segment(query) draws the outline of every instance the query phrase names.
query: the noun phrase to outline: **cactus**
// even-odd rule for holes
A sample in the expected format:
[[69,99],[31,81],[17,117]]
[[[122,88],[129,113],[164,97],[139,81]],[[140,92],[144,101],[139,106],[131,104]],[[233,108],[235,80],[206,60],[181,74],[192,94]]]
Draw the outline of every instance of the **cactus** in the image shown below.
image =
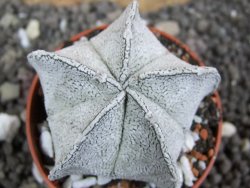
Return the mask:
[[144,21],[140,18],[137,1],[133,1],[119,18],[106,29],[96,36],[88,40],[84,38],[73,45],[55,52],[46,52],[42,50],[34,51],[28,55],[29,62],[38,73],[44,94],[47,116],[55,150],[55,165],[49,175],[49,180],[56,180],[71,174],[97,175],[117,179],[124,179],[153,182],[160,188],[173,187],[182,187],[182,173],[177,164],[184,142],[184,131],[189,130],[196,111],[202,99],[216,89],[220,81],[220,76],[215,68],[194,66],[183,61],[172,54],[162,45],[147,27]]

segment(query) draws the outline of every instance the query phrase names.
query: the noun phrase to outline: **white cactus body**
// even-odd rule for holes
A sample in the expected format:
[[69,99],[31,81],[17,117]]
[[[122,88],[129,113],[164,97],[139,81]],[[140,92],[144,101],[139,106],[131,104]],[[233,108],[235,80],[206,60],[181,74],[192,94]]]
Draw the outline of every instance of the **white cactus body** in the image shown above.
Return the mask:
[[45,105],[55,150],[55,166],[50,172],[49,179],[55,180],[71,174],[77,174],[103,176],[112,179],[126,179],[153,182],[160,188],[180,188],[183,182],[177,163],[178,158],[185,141],[184,131],[189,130],[196,111],[202,99],[216,89],[221,78],[216,69],[208,67],[199,67],[188,64],[172,54],[162,45],[148,28],[140,17],[138,10],[138,4],[134,0],[120,17],[105,30],[89,41],[85,39],[78,42],[71,46],[55,52],[35,51],[28,55],[29,62],[36,70],[39,76],[45,97]]

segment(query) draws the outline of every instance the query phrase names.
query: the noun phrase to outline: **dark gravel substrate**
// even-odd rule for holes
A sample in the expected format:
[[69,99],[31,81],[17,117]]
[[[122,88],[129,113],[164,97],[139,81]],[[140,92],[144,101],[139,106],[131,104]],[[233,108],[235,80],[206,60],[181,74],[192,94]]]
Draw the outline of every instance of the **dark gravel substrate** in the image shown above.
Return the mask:
[[[242,151],[242,145],[245,140],[250,138],[250,83],[248,74],[250,73],[250,26],[249,22],[250,12],[250,2],[247,0],[222,0],[218,1],[208,0],[202,0],[198,1],[194,1],[186,5],[166,8],[154,13],[143,15],[148,20],[151,25],[160,21],[173,20],[179,24],[181,32],[177,37],[186,43],[203,58],[206,64],[218,68],[222,77],[222,82],[219,89],[222,100],[224,111],[224,119],[233,123],[237,128],[237,133],[230,138],[224,138],[222,143],[221,150],[214,167],[206,181],[204,182],[203,187],[221,187],[219,188],[240,187],[245,188],[249,187],[250,177],[250,151],[246,152]],[[14,1],[2,0],[0,3],[0,19],[7,13],[10,13],[17,17],[17,22],[8,27],[0,26],[0,86],[7,81],[21,86],[22,91],[16,99],[5,101],[1,100],[0,111],[19,115],[23,113],[25,105],[25,100],[32,76],[34,72],[26,63],[26,55],[28,52],[38,48],[48,50],[52,50],[59,45],[60,41],[64,41],[74,34],[86,29],[90,28],[101,22],[106,23],[110,23],[119,13],[120,8],[113,4],[109,3],[100,3],[89,6],[76,6],[68,8],[57,8],[44,5],[34,6],[30,7],[23,4],[18,0]],[[24,132],[24,122],[22,127],[12,144],[0,143],[0,187],[13,188],[18,187],[29,188],[42,187],[36,184],[31,174],[31,167],[32,161],[28,151],[27,145]],[[20,44],[17,34],[18,29],[22,27],[25,28],[31,18],[39,20],[41,33],[39,38],[31,41],[31,47],[28,49],[23,49]],[[62,19],[66,19],[68,23],[68,29],[64,32],[59,29],[59,24]]]

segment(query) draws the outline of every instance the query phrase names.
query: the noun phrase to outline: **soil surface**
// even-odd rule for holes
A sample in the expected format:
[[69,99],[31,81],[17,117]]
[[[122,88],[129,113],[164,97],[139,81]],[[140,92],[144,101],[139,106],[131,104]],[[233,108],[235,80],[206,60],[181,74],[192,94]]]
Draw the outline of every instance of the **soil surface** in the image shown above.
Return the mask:
[[[174,7],[163,8],[155,13],[141,15],[152,25],[169,20],[173,21],[178,27],[175,27],[175,32],[178,38],[189,45],[204,61],[206,65],[213,66],[218,69],[222,77],[222,81],[219,90],[222,99],[224,120],[233,123],[237,130],[233,136],[224,138],[214,167],[202,187],[217,187],[223,188],[240,187],[245,188],[249,187],[250,177],[250,150],[249,146],[250,130],[250,83],[249,79],[250,65],[250,27],[249,23],[250,11],[250,4],[248,0],[215,1],[211,0],[202,0],[198,1],[192,1],[188,4]],[[4,142],[0,142],[0,187],[8,188],[13,187],[30,188],[43,187],[34,180],[31,171],[32,161],[28,149],[24,130],[26,97],[34,72],[27,63],[26,58],[27,53],[36,49],[44,49],[52,52],[62,42],[79,32],[103,23],[111,23],[121,12],[121,8],[111,3],[98,3],[91,5],[81,5],[61,8],[44,5],[26,6],[19,0],[14,1],[2,0],[0,6],[0,88],[7,83],[13,83],[6,92],[12,95],[18,86],[21,92],[9,99],[1,92],[0,101],[0,112],[18,115],[22,121],[22,126],[11,144]],[[19,37],[21,27],[25,30],[31,19],[35,19],[39,24],[40,36],[31,40],[29,46],[21,45]],[[31,37],[36,34],[30,33]]]

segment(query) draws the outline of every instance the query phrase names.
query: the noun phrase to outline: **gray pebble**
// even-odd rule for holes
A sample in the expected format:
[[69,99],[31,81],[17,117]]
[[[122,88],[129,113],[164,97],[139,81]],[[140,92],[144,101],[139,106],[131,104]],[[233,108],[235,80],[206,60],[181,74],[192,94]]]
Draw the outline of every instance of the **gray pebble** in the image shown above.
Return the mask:
[[7,82],[6,82],[1,85],[0,86],[0,92],[1,98],[1,102],[7,102],[18,98],[20,94],[20,85],[18,84]]

